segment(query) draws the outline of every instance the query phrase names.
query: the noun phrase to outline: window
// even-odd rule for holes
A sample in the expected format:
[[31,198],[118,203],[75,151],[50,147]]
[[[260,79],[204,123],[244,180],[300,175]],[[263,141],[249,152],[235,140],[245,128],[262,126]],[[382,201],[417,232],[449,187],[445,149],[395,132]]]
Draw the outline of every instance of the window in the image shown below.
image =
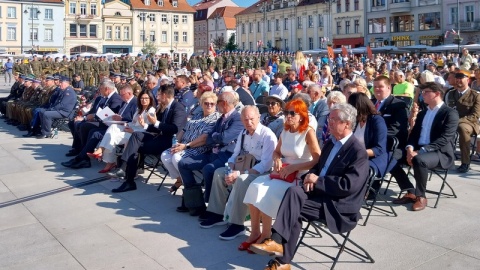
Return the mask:
[[53,20],[53,9],[45,9],[45,19],[48,20]]
[[451,7],[450,10],[450,24],[456,24],[457,22],[457,17],[458,13],[457,11],[457,7]]
[[145,30],[141,30],[139,31],[140,35],[140,41],[145,41]]
[[297,29],[302,29],[302,17],[297,17]]
[[336,22],[336,34],[339,35],[341,31],[341,22]]
[[183,24],[187,24],[188,23],[188,19],[187,15],[182,15],[182,22]]
[[176,0],[172,0],[172,6],[174,7],[178,7],[178,1]]
[[16,7],[7,7],[7,18],[16,18]]
[[80,14],[82,15],[86,15],[87,13],[87,4],[85,3],[80,3]]
[[77,25],[75,24],[70,24],[70,37],[77,37]]
[[16,27],[12,26],[8,26],[7,29],[7,40],[16,40]]
[[314,26],[313,17],[312,15],[308,15],[308,28],[313,28]]
[[36,41],[37,39],[38,41],[38,28],[30,28],[30,33],[29,40],[33,40],[32,39]]
[[152,13],[148,15],[148,17],[150,21],[151,22],[155,22],[155,18],[156,20],[155,15],[155,14]]
[[298,50],[303,50],[302,43],[302,38],[298,38]]
[[118,12],[115,12],[114,16],[121,16],[121,13],[117,11]]
[[249,23],[249,33],[253,33],[253,23]]
[[123,33],[124,37],[124,40],[130,40],[130,30],[128,26],[126,27],[124,27],[124,35]]
[[188,41],[187,36],[187,32],[183,32],[182,37],[182,41],[185,43],[189,42]]
[[309,37],[309,50],[313,50],[314,49],[313,38],[311,37]]
[[324,15],[320,14],[318,16],[318,27],[323,27],[324,25],[323,16]]
[[144,4],[148,6],[149,4],[150,6],[150,0],[144,0]]
[[385,0],[372,0],[372,7],[386,6],[385,5]]
[[345,0],[345,12],[349,12],[350,6],[350,0]]
[[91,5],[90,3],[90,14],[93,15],[97,15],[97,7],[96,3],[92,3]]
[[162,6],[163,8],[164,4],[163,0],[158,0],[158,6]]
[[45,41],[52,41],[53,39],[53,29],[45,29],[44,36]]
[[245,34],[245,24],[242,24],[241,27],[241,33],[244,34]]
[[156,41],[155,36],[155,31],[150,31],[150,42],[155,42]]
[[337,2],[337,13],[341,13],[341,1],[339,0]]
[[289,50],[287,49],[288,47],[288,39],[284,39],[284,47],[282,47],[286,50]]
[[179,16],[177,15],[173,15],[173,22],[174,24],[178,24],[179,22]]
[[39,10],[36,8],[29,8],[29,19],[33,19],[37,20],[38,18]]
[[138,15],[139,20],[143,22],[144,21],[146,20],[146,13],[143,13],[143,12]]
[[166,43],[167,41],[167,31],[162,31],[161,34],[161,41],[162,43]]
[[432,12],[434,13],[430,13],[418,14],[419,24],[419,29],[420,31],[427,30],[440,30],[441,26],[440,22],[441,20],[440,15],[441,17],[440,12]]
[[92,37],[97,37],[97,25],[95,24],[90,24],[89,27],[89,36]]
[[346,20],[348,21],[345,21],[345,34],[350,34],[350,20]]
[[359,10],[359,0],[354,0],[354,9],[355,11]]
[[359,29],[360,25],[359,24],[359,20],[354,20],[354,33],[359,33]]
[[473,22],[474,20],[474,6],[472,5],[468,5],[470,6],[465,6],[465,12],[466,18],[465,16],[466,20],[464,21],[469,22]]
[[174,31],[174,40],[173,41],[178,43],[179,39],[179,35],[178,31]]
[[392,0],[392,3],[400,3],[409,2],[409,0]]
[[384,16],[383,18],[379,18],[371,19],[368,20],[368,32],[369,34],[378,33],[386,33],[387,31],[386,23],[386,19]]
[[271,27],[269,19],[267,22],[267,31],[270,32],[271,31]]
[[87,37],[87,25],[83,24],[81,24],[80,27],[80,37]]
[[284,18],[284,30],[288,30],[288,18]]
[[244,51],[245,47],[245,42],[242,42],[242,48]]
[[105,38],[108,39],[112,39],[112,26],[106,26],[106,34]]
[[115,38],[116,40],[120,40],[121,38],[121,27],[119,26],[115,26]]
[[260,21],[258,21],[257,24],[257,32],[261,32]]
[[249,42],[249,50],[252,51],[253,49],[253,42]]
[[71,2],[69,6],[69,10],[70,14],[76,14],[76,2]]
[[405,32],[414,31],[414,15],[404,15],[402,16],[398,16],[390,17],[390,32],[394,33],[397,32]]
[[280,21],[281,20],[277,19],[275,21],[275,31],[280,31]]

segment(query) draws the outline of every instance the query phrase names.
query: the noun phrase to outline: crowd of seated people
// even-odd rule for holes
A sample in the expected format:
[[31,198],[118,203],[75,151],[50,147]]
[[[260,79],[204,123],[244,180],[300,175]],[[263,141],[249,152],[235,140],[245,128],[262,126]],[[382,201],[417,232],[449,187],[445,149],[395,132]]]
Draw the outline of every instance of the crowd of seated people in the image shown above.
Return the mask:
[[[224,240],[232,240],[246,233],[244,221],[251,218],[251,233],[238,248],[242,252],[276,255],[265,269],[289,269],[303,218],[325,220],[328,228],[336,233],[352,230],[360,217],[359,210],[363,203],[369,167],[380,179],[390,172],[406,195],[392,202],[396,204],[412,203],[412,211],[424,210],[428,203],[425,194],[429,169],[451,167],[455,160],[455,132],[459,134],[461,161],[458,173],[469,172],[471,160],[471,138],[479,133],[480,99],[469,71],[455,68],[446,71],[447,87],[438,83],[439,68],[425,61],[422,73],[415,64],[403,72],[398,62],[383,62],[324,64],[320,69],[298,51],[293,66],[282,72],[275,72],[271,66],[264,69],[247,69],[242,74],[234,69],[166,75],[163,71],[136,75],[123,81],[115,76],[101,80],[93,100],[85,109],[72,116],[68,124],[73,138],[71,150],[66,155],[72,159],[61,163],[65,168],[78,169],[91,167],[91,159],[99,159],[106,163],[100,172],[123,181],[112,193],[129,192],[137,189],[136,179],[143,171],[146,154],[159,157],[174,183],[170,189],[172,193],[183,187],[182,202],[177,211],[197,216],[201,228],[228,225],[219,237]],[[51,135],[52,119],[69,117],[75,110],[77,95],[68,78],[48,76],[42,81],[16,74],[10,95],[0,101],[0,112],[5,115],[9,124],[22,124],[28,132],[25,137],[45,138]],[[388,137],[398,139],[399,145],[394,153],[388,153]],[[412,168],[415,184],[411,183],[406,174],[407,166]],[[112,112],[106,119],[98,112],[103,110]],[[339,208],[340,200],[350,207]],[[246,168],[242,167],[247,159],[252,163]],[[118,158],[116,152],[120,146],[122,152]],[[480,72],[475,70],[476,78],[480,77]],[[393,156],[393,162],[389,164],[389,156]]]

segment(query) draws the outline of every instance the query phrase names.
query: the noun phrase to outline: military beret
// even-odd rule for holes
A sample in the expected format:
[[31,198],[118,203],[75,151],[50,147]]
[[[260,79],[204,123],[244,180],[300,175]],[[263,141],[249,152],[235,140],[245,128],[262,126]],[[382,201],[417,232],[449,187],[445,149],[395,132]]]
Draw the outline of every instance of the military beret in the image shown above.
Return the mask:
[[130,76],[126,78],[127,82],[131,82],[130,81],[135,79],[135,77],[134,76]]
[[60,76],[56,75],[52,77],[55,79],[53,80],[60,80]]
[[62,82],[67,81],[65,82],[70,82],[70,78],[67,76],[59,76],[59,80]]
[[459,71],[455,74],[455,78],[457,79],[468,78],[470,77],[471,73],[465,70],[461,70]]

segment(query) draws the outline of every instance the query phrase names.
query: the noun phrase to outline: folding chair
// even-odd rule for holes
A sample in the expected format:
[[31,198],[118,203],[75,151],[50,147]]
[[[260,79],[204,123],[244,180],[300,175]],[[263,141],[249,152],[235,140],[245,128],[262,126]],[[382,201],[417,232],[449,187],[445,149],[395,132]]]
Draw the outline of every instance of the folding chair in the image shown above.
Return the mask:
[[[365,262],[368,260],[370,263],[374,263],[375,261],[367,251],[349,238],[351,231],[344,233],[338,235],[344,239],[340,241],[331,233],[329,232],[324,220],[317,220],[313,221],[307,221],[308,223],[301,235],[295,250],[295,254],[300,246],[303,245],[333,260],[333,263],[330,269],[334,269],[337,263],[342,252],[345,250],[349,253],[361,259]],[[336,245],[339,249],[335,257],[329,255],[320,250],[315,247],[304,242],[304,238],[307,233],[313,237],[323,238],[321,232],[322,232],[331,237],[335,241]],[[346,246],[347,242],[352,245],[356,247],[359,251],[350,248]],[[308,231],[311,226],[315,231]]]
[[265,99],[267,98],[263,95],[261,95],[255,99],[256,104],[265,104]]
[[[169,173],[167,169],[166,169],[161,161],[161,159],[160,155],[145,155],[144,169],[150,172],[148,176],[145,181],[147,184],[149,180],[152,175],[153,174],[154,174],[159,177],[161,181],[157,189],[157,191],[159,191]],[[166,172],[163,176],[161,173],[155,171],[160,167]]]
[[260,114],[267,113],[268,111],[268,106],[262,104],[258,104],[256,105],[259,110]]

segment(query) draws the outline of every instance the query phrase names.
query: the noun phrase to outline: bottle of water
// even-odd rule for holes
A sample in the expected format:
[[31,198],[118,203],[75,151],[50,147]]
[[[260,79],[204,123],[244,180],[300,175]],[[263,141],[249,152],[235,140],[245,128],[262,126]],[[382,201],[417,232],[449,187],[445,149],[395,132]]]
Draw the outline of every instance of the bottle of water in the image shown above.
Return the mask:
[[226,176],[232,173],[232,170],[228,164],[229,163],[225,163],[225,174]]
[[55,128],[54,131],[54,136],[52,136],[56,139],[58,139],[58,128]]
[[178,141],[177,140],[176,134],[174,134],[172,140],[172,146],[173,146],[177,145]]

